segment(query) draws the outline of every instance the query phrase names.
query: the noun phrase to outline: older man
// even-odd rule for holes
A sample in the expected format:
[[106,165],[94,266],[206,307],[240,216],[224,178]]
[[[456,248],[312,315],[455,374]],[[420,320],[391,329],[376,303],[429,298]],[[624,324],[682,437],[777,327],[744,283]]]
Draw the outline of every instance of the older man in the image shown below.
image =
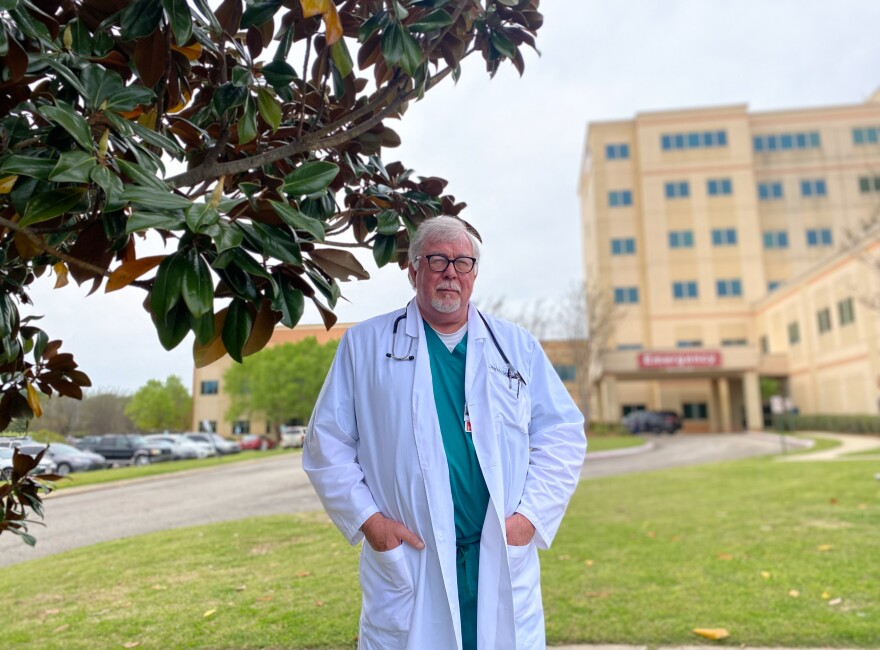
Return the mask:
[[459,219],[440,217],[425,221],[411,240],[409,276],[417,295],[404,310],[373,318],[350,329],[343,338],[309,425],[302,462],[328,514],[352,545],[365,537],[360,560],[360,580],[363,591],[359,647],[370,649],[537,649],[545,646],[537,548],[549,548],[577,482],[585,452],[584,421],[536,340],[518,326],[480,313],[469,301],[478,271],[479,244]]

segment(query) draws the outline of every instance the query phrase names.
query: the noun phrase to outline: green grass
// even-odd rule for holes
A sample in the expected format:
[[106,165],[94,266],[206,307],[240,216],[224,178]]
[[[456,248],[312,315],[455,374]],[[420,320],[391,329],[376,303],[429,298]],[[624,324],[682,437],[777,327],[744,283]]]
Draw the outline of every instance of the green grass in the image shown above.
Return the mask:
[[[587,481],[580,485],[552,550],[542,553],[544,599],[549,643],[699,644],[694,627],[726,627],[730,632],[727,646],[876,647],[880,614],[880,507],[873,463],[780,463],[766,458]],[[166,532],[102,544],[0,570],[0,591],[4,596],[2,639],[9,648],[104,650],[138,642],[141,649],[188,648],[281,649],[354,647],[360,598],[357,583],[357,550],[349,547],[323,514],[262,518]]]
[[199,459],[162,462],[143,466],[133,466],[73,473],[63,480],[59,480],[55,484],[57,491],[69,488],[149,477],[195,469],[207,468],[221,465],[265,458],[276,455],[294,452],[299,454],[301,450],[275,449],[266,451],[244,451],[240,453]]
[[637,447],[643,445],[648,441],[644,438],[630,435],[624,436],[600,436],[594,437],[588,436],[588,453],[592,452],[605,451],[626,448]]

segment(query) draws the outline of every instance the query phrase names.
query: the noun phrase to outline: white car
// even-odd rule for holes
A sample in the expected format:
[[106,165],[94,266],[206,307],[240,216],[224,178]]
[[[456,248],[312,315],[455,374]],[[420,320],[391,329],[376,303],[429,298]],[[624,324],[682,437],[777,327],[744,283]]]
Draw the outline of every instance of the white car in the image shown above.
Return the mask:
[[[7,447],[0,447],[0,480],[4,481],[8,481],[12,479],[14,449]],[[56,469],[55,463],[47,458],[43,458],[34,470],[29,473],[32,475],[54,473]]]
[[304,446],[306,431],[306,427],[299,425],[284,425],[279,428],[280,436],[280,446],[283,448],[300,448]]
[[164,434],[155,434],[146,436],[148,441],[156,441],[165,442],[171,445],[173,458],[175,460],[205,458],[212,454],[213,450],[209,445],[192,440],[180,434],[175,434],[168,433]]

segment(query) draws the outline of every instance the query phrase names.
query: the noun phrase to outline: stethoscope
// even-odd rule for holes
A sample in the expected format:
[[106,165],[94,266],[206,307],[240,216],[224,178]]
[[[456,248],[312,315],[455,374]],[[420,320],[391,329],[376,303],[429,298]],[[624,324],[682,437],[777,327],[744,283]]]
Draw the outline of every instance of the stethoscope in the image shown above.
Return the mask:
[[[512,389],[512,380],[517,380],[517,392],[518,394],[520,384],[527,385],[525,380],[522,376],[514,367],[500,345],[491,327],[481,312],[476,311],[485,325],[495,346],[507,367],[507,377]],[[410,336],[407,352],[402,356],[395,355],[397,333],[400,322],[406,318],[406,311],[394,320],[392,331],[391,351],[386,353],[386,357],[397,361],[411,361],[415,359],[415,356],[411,354],[415,339]]]

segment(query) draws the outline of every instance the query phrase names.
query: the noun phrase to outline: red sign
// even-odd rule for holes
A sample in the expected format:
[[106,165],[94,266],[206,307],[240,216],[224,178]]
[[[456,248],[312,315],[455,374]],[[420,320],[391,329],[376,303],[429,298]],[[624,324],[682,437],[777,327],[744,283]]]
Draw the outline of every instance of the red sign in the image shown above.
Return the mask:
[[722,359],[720,351],[714,350],[697,350],[693,351],[671,351],[655,352],[649,351],[638,353],[638,367],[644,369],[696,368],[711,367],[717,367],[721,365]]

